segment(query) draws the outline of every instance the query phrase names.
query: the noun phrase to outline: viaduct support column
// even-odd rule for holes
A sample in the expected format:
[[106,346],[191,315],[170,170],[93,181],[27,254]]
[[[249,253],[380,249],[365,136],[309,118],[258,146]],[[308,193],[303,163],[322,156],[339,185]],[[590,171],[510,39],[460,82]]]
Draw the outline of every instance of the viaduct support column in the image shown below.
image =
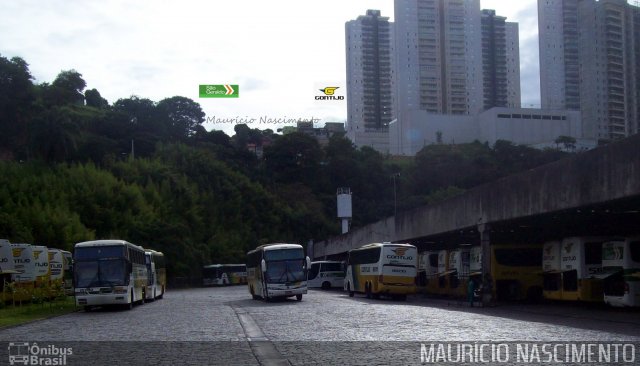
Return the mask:
[[483,306],[488,306],[491,302],[493,294],[493,279],[491,275],[491,258],[489,225],[485,224],[481,220],[477,227],[480,234],[482,257],[482,284],[483,288],[482,295],[482,302]]

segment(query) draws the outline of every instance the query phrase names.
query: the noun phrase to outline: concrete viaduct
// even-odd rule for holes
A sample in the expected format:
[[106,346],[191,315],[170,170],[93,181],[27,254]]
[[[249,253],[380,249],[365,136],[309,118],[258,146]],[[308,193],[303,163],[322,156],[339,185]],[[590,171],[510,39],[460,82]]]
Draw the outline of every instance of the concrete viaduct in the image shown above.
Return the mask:
[[438,203],[413,209],[320,242],[313,244],[312,252],[315,259],[345,259],[347,251],[367,243],[387,241],[394,242],[408,242],[418,246],[419,250],[444,249],[463,244],[482,244],[484,255],[488,253],[490,243],[522,243],[541,242],[576,235],[640,235],[640,134],[626,139],[543,166],[498,180],[467,191],[460,195]]

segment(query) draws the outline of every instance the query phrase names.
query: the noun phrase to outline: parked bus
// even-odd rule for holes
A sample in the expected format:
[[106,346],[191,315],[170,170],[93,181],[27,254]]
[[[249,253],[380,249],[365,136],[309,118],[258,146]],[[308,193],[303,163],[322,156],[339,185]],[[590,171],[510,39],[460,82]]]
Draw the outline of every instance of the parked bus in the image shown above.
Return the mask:
[[423,255],[424,260],[426,281],[425,292],[431,294],[435,294],[440,292],[439,288],[440,282],[440,278],[438,274],[439,270],[440,251],[428,251]]
[[5,239],[0,239],[0,304],[6,301],[12,301],[12,295],[10,289],[11,277],[16,274],[14,260],[11,247],[11,243]]
[[453,297],[459,298],[467,296],[467,289],[470,271],[470,250],[465,248],[448,251],[447,278],[448,287],[446,294]]
[[62,250],[63,264],[63,284],[64,290],[66,295],[74,295],[73,286],[73,260],[72,255],[70,252]]
[[603,289],[603,283],[601,279],[594,277],[603,272],[602,265],[602,248],[603,242],[613,239],[602,237],[570,237],[562,240],[561,251],[562,291],[562,300],[603,302],[604,298]]
[[496,244],[491,246],[491,275],[495,284],[492,295],[499,301],[508,300],[539,300],[542,296],[543,275],[541,275],[542,261],[542,244],[513,245],[507,244]]
[[145,252],[143,248],[123,240],[98,240],[76,243],[74,251],[74,281],[76,304],[83,307],[88,311],[94,306],[111,305],[123,305],[130,310],[135,302],[143,303],[145,298],[145,292],[147,281],[147,269],[145,263]]
[[307,293],[307,271],[310,266],[310,259],[306,257],[302,246],[298,244],[264,244],[247,253],[247,280],[250,293],[254,299],[262,298],[268,301],[273,298],[295,296],[298,301],[302,301],[302,295]]
[[15,291],[12,297],[13,301],[31,301],[35,287],[36,273],[35,263],[33,255],[33,250],[31,244],[21,243],[12,243],[11,246],[14,263],[14,269],[18,272],[11,277],[15,287],[14,290]]
[[542,265],[543,277],[543,296],[545,299],[556,300],[562,300],[562,281],[561,258],[561,241],[550,241],[543,244],[543,261]]
[[343,288],[345,275],[343,262],[335,261],[317,261],[312,263],[308,275],[308,280],[307,284],[309,288],[316,288],[329,289],[333,287]]
[[[44,290],[50,283],[50,275],[49,252],[47,246],[36,246],[32,246],[32,251],[35,268],[35,288],[40,290]],[[38,293],[39,297],[44,294]]]
[[368,244],[356,249],[349,251],[344,288],[352,297],[355,292],[365,293],[368,298],[386,295],[405,300],[407,295],[416,293],[417,258],[417,250],[415,246],[407,244],[394,244],[386,242]]
[[147,249],[145,252],[145,262],[147,270],[147,285],[145,291],[145,299],[150,300],[160,299],[162,298],[166,288],[166,268],[164,256],[162,252]]
[[53,248],[48,248],[49,269],[50,283],[52,287],[62,289],[64,288],[64,260],[62,250]]
[[603,273],[597,276],[604,280],[604,302],[613,306],[640,306],[640,237],[622,239],[603,243],[602,259]]
[[203,286],[221,286],[243,284],[247,283],[247,268],[246,264],[215,264],[211,265],[203,266]]

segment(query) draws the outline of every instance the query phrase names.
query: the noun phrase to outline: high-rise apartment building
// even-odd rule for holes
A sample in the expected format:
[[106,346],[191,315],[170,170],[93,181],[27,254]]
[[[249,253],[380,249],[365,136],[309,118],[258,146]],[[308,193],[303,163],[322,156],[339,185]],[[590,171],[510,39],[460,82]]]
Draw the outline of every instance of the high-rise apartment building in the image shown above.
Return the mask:
[[355,20],[348,21],[345,26],[346,40],[347,75],[347,136],[359,146],[370,146],[382,151],[388,150],[388,126],[393,118],[393,94],[392,85],[393,81],[392,66],[392,29],[387,17],[381,16],[380,10],[367,10],[366,15],[360,16]]
[[482,53],[483,75],[483,109],[489,109],[493,107],[501,107],[520,108],[520,88],[518,23],[507,22],[505,17],[497,16],[494,10],[484,9],[482,13],[481,23],[482,31]]
[[483,109],[483,86],[481,17],[479,0],[395,0],[395,38],[397,108],[399,114],[403,110],[425,110],[432,113],[443,114],[476,114]]
[[621,138],[637,133],[640,114],[640,8],[621,0],[538,0],[540,52],[541,107],[549,109],[573,109],[582,111],[583,137],[606,140]]

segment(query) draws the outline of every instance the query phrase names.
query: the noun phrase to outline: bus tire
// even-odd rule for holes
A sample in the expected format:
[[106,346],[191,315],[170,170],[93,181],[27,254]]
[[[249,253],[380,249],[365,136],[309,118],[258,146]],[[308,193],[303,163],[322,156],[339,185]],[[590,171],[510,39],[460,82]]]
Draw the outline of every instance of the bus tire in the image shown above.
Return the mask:
[[327,281],[326,281],[322,283],[321,288],[324,290],[329,290],[331,287],[331,283]]
[[90,312],[92,309],[92,307],[88,305],[84,306],[84,311],[86,312]]
[[158,299],[162,299],[165,291],[164,285],[161,290],[161,293],[158,297]]
[[146,291],[143,287],[142,294],[140,301],[139,300],[140,305],[144,304],[146,299]]
[[351,291],[350,283],[348,281],[347,286],[347,290],[349,297],[354,297],[354,293],[355,292]]
[[134,303],[133,290],[131,290],[130,295],[129,301],[128,304],[125,304],[125,309],[128,310],[132,310],[133,308]]
[[371,299],[372,297],[371,289],[371,285],[368,281],[366,284],[365,282],[365,292],[366,298]]
[[302,299],[302,294],[297,294],[296,296],[296,300],[299,301],[303,300]]

